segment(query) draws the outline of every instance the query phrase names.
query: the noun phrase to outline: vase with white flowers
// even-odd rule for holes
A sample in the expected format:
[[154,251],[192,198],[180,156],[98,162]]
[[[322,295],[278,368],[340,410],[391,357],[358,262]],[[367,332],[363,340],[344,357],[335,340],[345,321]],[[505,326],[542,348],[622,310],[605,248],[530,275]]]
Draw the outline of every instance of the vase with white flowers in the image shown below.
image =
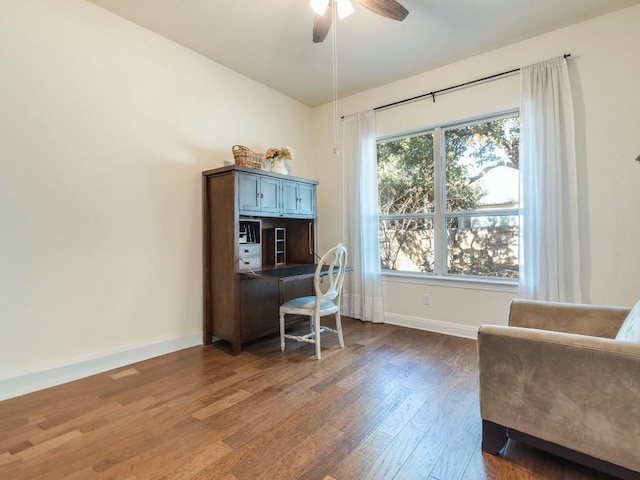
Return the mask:
[[266,152],[264,157],[272,162],[271,170],[272,172],[287,175],[288,170],[284,160],[292,160],[294,157],[294,151],[291,147],[288,146],[280,148],[269,148]]

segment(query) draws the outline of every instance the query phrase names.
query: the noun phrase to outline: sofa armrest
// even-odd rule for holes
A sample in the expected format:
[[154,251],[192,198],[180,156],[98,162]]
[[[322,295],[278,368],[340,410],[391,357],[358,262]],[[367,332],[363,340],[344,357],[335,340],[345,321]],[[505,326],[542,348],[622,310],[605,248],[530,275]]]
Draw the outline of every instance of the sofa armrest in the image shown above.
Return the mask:
[[498,424],[635,471],[640,471],[640,456],[636,453],[640,441],[640,344],[616,340],[525,328],[498,326],[481,326],[478,335],[481,415],[483,419]]
[[548,330],[607,338],[614,338],[629,312],[631,308],[608,306],[560,303],[514,299],[510,305],[509,322],[510,326]]

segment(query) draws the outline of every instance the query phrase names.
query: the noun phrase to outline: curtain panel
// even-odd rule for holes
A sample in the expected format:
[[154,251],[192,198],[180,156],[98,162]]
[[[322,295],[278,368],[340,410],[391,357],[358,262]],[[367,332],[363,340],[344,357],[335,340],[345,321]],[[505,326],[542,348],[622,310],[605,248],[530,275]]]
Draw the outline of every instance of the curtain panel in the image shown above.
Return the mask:
[[580,256],[578,224],[575,140],[572,96],[566,59],[559,57],[521,68],[521,103],[520,107],[521,133],[520,145],[522,234],[520,264],[520,294],[526,298],[551,301],[580,303],[582,299],[580,284]]
[[345,116],[343,124],[343,154],[344,170],[343,199],[345,211],[343,228],[349,261],[355,270],[346,275],[343,286],[343,314],[358,319],[379,323],[384,322],[384,314],[380,258],[378,238],[378,209],[376,135],[375,115],[374,110]]

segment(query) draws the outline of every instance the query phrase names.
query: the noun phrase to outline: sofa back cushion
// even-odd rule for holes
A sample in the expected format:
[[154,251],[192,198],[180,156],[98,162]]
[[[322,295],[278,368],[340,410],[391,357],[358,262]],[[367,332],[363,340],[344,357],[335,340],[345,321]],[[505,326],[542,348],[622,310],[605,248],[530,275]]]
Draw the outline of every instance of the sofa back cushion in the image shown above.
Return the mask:
[[628,315],[619,330],[616,336],[616,340],[620,340],[640,342],[640,300],[633,308]]

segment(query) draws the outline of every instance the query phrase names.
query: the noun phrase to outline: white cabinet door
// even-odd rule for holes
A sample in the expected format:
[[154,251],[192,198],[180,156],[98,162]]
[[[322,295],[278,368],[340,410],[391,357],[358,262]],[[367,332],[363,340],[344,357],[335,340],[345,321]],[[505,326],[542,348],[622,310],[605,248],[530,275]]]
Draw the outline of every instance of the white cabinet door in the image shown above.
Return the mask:
[[240,211],[247,212],[260,212],[260,181],[261,177],[257,175],[242,172],[238,174],[238,207]]
[[299,191],[298,184],[299,183],[285,180],[283,182],[283,214],[285,215],[298,214],[299,210]]
[[260,211],[263,213],[280,213],[281,209],[280,201],[281,189],[281,180],[268,177],[264,177],[260,180],[261,206]]
[[313,217],[315,213],[315,186],[301,183],[298,188],[298,213],[301,215],[309,216]]

